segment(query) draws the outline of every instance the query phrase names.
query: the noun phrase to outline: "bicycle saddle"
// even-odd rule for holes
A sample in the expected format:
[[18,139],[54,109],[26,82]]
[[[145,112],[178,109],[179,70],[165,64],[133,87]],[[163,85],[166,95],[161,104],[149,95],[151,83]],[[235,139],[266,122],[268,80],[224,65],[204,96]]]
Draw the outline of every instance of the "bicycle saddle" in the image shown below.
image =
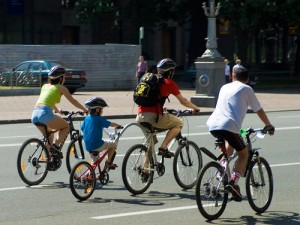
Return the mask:
[[224,146],[225,146],[225,142],[224,139],[218,138],[215,142],[215,146],[221,146],[219,147]]
[[168,129],[165,129],[157,128],[151,125],[150,123],[146,122],[140,122],[141,125],[149,130],[149,132],[153,133],[156,132],[163,132],[167,130]]

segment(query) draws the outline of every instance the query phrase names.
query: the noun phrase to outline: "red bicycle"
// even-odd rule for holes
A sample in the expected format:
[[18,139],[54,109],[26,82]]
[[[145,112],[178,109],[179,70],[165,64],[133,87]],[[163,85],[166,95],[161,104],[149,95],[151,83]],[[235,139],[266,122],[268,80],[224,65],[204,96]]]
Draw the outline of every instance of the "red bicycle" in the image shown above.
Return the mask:
[[[100,156],[100,157],[96,162],[92,163],[85,161],[80,161],[73,167],[71,171],[69,180],[70,188],[74,196],[81,201],[87,200],[93,193],[97,185],[98,180],[101,186],[101,187],[109,182],[109,169],[105,166],[101,167],[102,162],[108,153],[108,150],[105,150]],[[119,139],[126,128],[120,127],[115,128],[113,133],[108,133],[109,139],[114,140],[117,145]],[[114,160],[116,154],[113,154],[112,161]]]

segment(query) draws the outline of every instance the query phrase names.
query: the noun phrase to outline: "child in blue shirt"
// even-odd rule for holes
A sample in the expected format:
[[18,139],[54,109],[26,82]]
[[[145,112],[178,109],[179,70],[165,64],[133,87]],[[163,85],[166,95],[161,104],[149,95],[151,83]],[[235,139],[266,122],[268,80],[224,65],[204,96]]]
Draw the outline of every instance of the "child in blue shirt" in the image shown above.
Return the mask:
[[89,153],[94,163],[99,159],[99,153],[104,150],[108,149],[108,158],[104,166],[110,169],[114,169],[118,166],[115,164],[113,164],[113,158],[115,154],[117,146],[112,140],[103,140],[103,128],[114,127],[123,127],[119,124],[114,122],[109,121],[104,117],[102,116],[103,108],[108,106],[106,102],[102,98],[98,97],[93,97],[85,102],[85,106],[89,109],[89,115],[85,118],[81,128],[83,132],[83,138],[85,143],[86,149]]

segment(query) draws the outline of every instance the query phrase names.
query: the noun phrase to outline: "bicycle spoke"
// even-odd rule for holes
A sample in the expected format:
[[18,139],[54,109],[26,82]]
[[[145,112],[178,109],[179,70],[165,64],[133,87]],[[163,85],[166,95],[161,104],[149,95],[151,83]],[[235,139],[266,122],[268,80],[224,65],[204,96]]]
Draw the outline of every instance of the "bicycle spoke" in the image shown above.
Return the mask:
[[196,187],[196,200],[198,208],[201,214],[206,218],[210,220],[216,219],[220,217],[224,211],[227,203],[228,197],[228,192],[225,191],[225,186],[227,183],[227,179],[224,175],[224,181],[219,180],[217,175],[220,168],[220,165],[216,162],[210,162],[203,168],[199,176]]
[[247,174],[246,181],[246,191],[248,199],[250,205],[256,212],[261,213],[267,210],[271,202],[273,194],[273,180],[271,170],[266,160],[262,158],[260,158],[260,165],[256,159],[251,165],[249,173]]
[[48,155],[47,151],[41,141],[37,139],[28,139],[21,147],[18,156],[17,164],[18,172],[21,178],[26,184],[31,185],[36,185],[42,182],[46,176],[47,174],[47,167],[49,159],[48,160]]
[[140,194],[146,191],[150,185],[152,181],[154,171],[149,168],[150,165],[153,165],[153,159],[146,157],[145,153],[147,149],[144,145],[136,145],[129,149],[124,158],[122,166],[122,178],[125,186],[131,193],[136,194]]
[[88,199],[93,193],[96,187],[96,177],[93,168],[88,162],[83,161],[76,164],[71,171],[70,176],[70,181],[69,179],[70,184],[70,188],[74,196],[81,201]]
[[188,147],[183,145],[179,146],[175,153],[173,168],[174,176],[177,182],[182,188],[187,189],[193,188],[195,186],[199,172],[202,166],[202,156],[200,150],[197,145],[193,142],[189,142],[189,146]]

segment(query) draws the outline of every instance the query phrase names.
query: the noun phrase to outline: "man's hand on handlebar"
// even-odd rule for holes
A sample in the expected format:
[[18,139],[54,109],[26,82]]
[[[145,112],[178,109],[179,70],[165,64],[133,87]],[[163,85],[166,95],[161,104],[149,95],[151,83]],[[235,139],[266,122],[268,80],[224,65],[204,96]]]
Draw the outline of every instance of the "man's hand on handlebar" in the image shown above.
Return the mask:
[[270,134],[268,135],[273,135],[275,132],[275,127],[271,125],[267,125],[269,126],[265,126],[263,129],[263,132],[266,133]]
[[198,115],[200,113],[200,109],[198,107],[197,109],[193,109],[192,114],[194,115]]

